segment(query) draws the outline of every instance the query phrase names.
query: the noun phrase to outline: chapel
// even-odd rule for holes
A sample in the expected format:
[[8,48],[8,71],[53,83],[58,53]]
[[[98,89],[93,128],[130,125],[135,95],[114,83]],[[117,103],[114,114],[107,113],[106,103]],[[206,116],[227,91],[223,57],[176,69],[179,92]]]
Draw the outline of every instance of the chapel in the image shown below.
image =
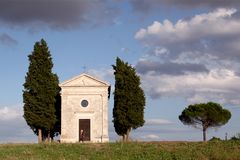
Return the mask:
[[108,129],[108,99],[110,95],[110,84],[85,73],[75,77],[60,84],[61,90],[61,134],[60,141],[64,143],[75,143],[81,141],[81,135],[83,131],[83,141],[90,142],[109,142]]

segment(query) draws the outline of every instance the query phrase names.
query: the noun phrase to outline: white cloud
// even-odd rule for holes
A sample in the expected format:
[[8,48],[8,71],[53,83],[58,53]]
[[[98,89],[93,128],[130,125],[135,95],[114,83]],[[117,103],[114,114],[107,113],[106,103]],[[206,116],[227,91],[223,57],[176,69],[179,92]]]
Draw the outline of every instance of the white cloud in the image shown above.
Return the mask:
[[208,36],[218,35],[240,34],[240,29],[239,31],[240,24],[240,20],[232,19],[228,19],[231,17],[238,11],[234,8],[230,9],[221,8],[209,13],[200,14],[195,16],[189,20],[184,20],[182,19],[178,20],[176,24],[174,24],[170,21],[166,19],[162,22],[154,21],[152,25],[148,26],[147,29],[141,29],[135,34],[135,38],[139,40],[143,40],[149,41],[150,38],[158,43],[164,44],[169,43],[176,43],[184,41],[189,41],[196,40],[203,37]]
[[23,113],[22,108],[18,107],[1,107],[0,110],[0,120],[4,121],[15,120],[20,118],[21,116],[22,118]]
[[158,47],[158,45],[155,49],[154,55],[155,54],[157,56],[166,55],[166,57],[169,53],[169,50],[163,47]]
[[92,75],[96,77],[101,79],[102,80],[109,81],[107,82],[111,81],[110,82],[114,79],[114,73],[113,69],[107,68],[99,68],[97,69],[89,69],[87,72]]
[[[148,49],[147,55],[144,60],[139,60],[136,66],[137,71],[141,74],[144,90],[153,98],[157,98],[165,96],[177,96],[184,97],[190,103],[194,103],[212,101],[216,101],[223,104],[230,104],[239,105],[240,101],[238,95],[240,91],[240,76],[239,72],[240,66],[240,48],[238,44],[240,43],[240,20],[237,9],[233,8],[219,8],[211,12],[199,14],[187,19],[180,19],[175,23],[169,20],[164,20],[163,22],[155,21],[150,26],[141,29],[135,34],[135,38],[143,43]],[[168,54],[161,54],[166,52]]]
[[177,58],[180,54],[189,52],[194,53],[199,53],[202,55],[206,54],[211,55],[220,59],[225,59],[236,60],[240,59],[240,49],[239,45],[240,40],[239,35],[240,37],[240,19],[237,15],[237,10],[233,8],[231,9],[220,8],[208,13],[204,13],[196,15],[189,19],[182,19],[178,20],[175,24],[168,20],[164,20],[162,23],[158,21],[154,21],[153,24],[145,28],[140,29],[135,35],[136,39],[144,43],[149,49],[149,53],[158,57],[166,58],[166,55],[162,54],[156,54],[156,51],[159,51],[159,48],[163,48],[168,54],[168,58]]
[[167,124],[171,124],[174,123],[170,121],[165,119],[147,119],[146,121],[146,125],[162,125]]
[[140,139],[155,140],[157,140],[161,137],[159,135],[153,134],[150,134],[142,136],[141,135]]
[[148,74],[142,75],[143,86],[145,90],[152,98],[156,98],[164,96],[182,96],[186,98],[189,103],[195,103],[211,101],[216,101],[225,104],[225,103],[230,104],[240,104],[240,101],[238,95],[240,91],[240,77],[230,70],[219,69],[221,70],[213,70],[206,74],[199,73],[183,75],[176,76],[172,75],[164,75]]
[[0,134],[1,140],[0,138],[0,143],[7,143],[12,142],[10,143],[17,142],[17,143],[22,142],[26,143],[29,142],[36,142],[37,138],[27,124],[25,120],[22,115],[23,115],[23,105],[18,105],[14,106],[10,106],[0,107]]

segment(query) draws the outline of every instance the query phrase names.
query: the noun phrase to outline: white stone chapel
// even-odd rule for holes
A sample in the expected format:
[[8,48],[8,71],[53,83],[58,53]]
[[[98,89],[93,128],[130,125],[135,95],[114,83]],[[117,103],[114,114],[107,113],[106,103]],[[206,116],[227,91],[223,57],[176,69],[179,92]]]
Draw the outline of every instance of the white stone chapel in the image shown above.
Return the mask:
[[84,73],[60,84],[61,90],[61,134],[60,141],[64,143],[74,143],[80,141],[80,133],[82,129],[84,133],[84,141],[93,142],[109,142],[108,129],[108,99],[110,92],[110,84]]

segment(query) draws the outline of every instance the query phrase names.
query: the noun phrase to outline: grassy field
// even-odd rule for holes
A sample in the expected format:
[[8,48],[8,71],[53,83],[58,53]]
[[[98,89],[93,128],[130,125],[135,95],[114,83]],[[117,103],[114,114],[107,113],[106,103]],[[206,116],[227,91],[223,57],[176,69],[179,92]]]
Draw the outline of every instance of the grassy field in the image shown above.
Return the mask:
[[120,143],[94,144],[27,144],[0,144],[0,160],[17,160],[19,159],[34,160],[42,159],[41,160],[49,159],[54,160],[89,160],[155,160],[236,160],[240,159],[240,141],[219,141],[215,142],[142,142]]

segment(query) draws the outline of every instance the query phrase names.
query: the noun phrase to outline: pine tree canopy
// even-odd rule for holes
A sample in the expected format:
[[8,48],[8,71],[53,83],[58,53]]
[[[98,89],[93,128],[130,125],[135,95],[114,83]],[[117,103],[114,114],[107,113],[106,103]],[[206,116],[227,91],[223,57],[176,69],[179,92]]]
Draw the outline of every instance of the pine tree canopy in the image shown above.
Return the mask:
[[231,117],[231,112],[226,109],[223,109],[221,105],[217,103],[211,102],[207,102],[209,103],[202,103],[198,104],[190,105],[182,111],[182,113],[179,117],[180,121],[184,124],[189,125],[191,125],[195,127],[200,128],[204,131],[203,136],[204,142],[206,139],[206,130],[211,127],[219,127],[227,123],[228,121]]
[[35,43],[33,52],[28,56],[30,64],[29,65],[27,74],[26,74],[23,93],[24,111],[24,117],[27,123],[33,131],[37,134],[38,129],[42,129],[42,131],[50,131],[53,129],[57,119],[55,113],[56,112],[55,107],[56,101],[56,97],[59,92],[58,80],[58,76],[52,72],[53,65],[51,55],[46,42],[43,39],[39,42]]

